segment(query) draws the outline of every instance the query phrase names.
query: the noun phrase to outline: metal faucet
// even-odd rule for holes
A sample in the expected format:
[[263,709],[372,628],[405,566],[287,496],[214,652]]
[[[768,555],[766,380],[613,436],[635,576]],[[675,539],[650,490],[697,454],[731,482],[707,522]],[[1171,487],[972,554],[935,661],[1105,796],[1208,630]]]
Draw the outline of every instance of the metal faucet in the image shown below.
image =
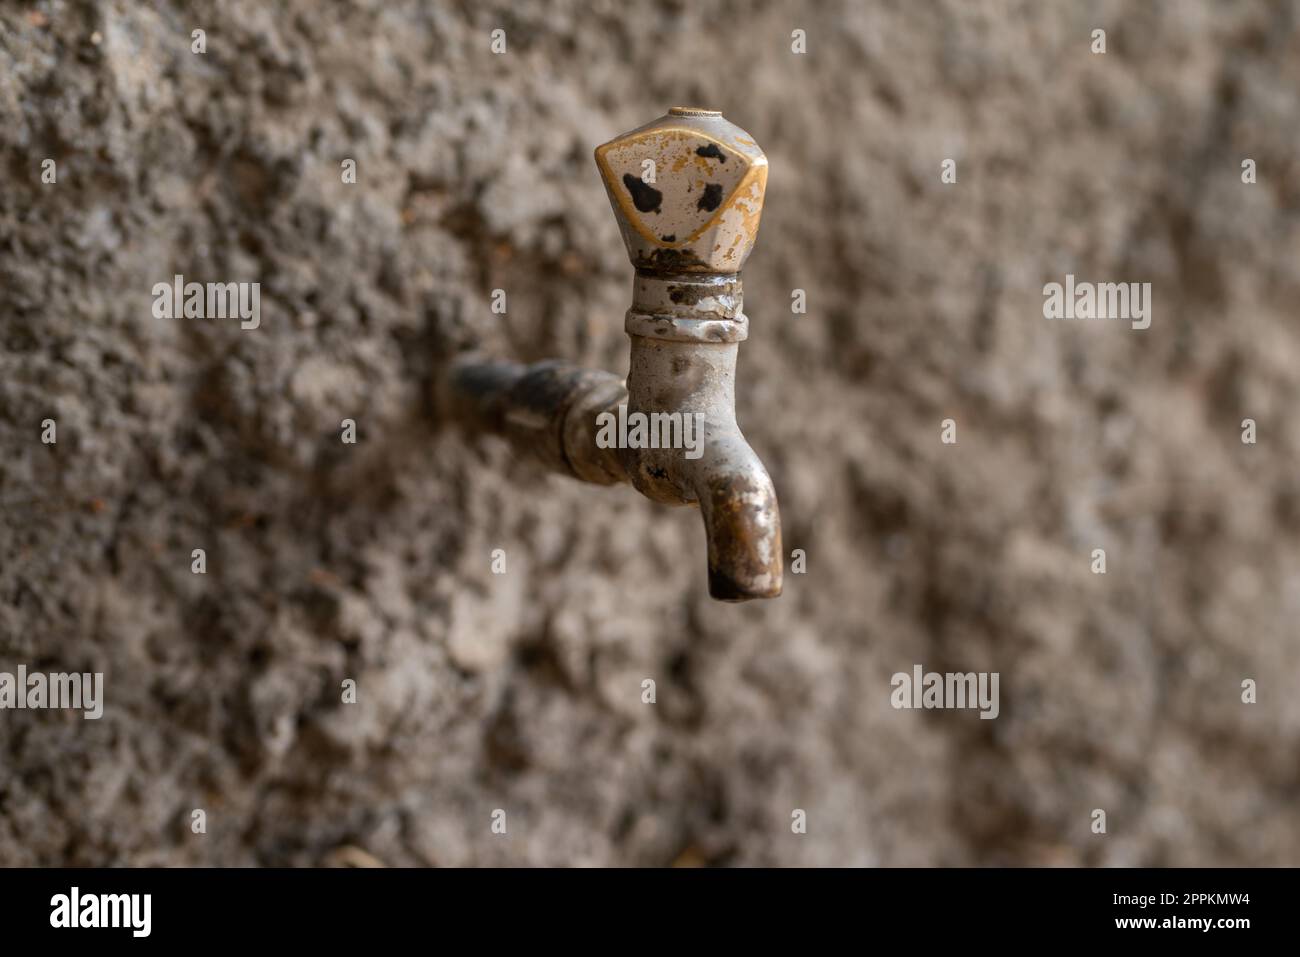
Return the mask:
[[[554,359],[525,366],[466,354],[452,361],[440,386],[445,410],[469,428],[497,433],[559,471],[598,485],[627,481],[653,502],[700,506],[707,536],[709,593],[724,602],[779,596],[782,588],[783,563],[778,505],[771,479],[735,423],[734,382],[738,346],[748,335],[739,273],[755,242],[767,179],[767,159],[749,134],[713,111],[675,107],[662,117],[596,148],[595,158],[635,271],[632,300],[624,326],[632,342],[627,386],[614,374],[583,369]],[[703,446],[685,450],[679,440],[694,421],[703,424]],[[650,423],[639,431],[626,432],[626,422]]]

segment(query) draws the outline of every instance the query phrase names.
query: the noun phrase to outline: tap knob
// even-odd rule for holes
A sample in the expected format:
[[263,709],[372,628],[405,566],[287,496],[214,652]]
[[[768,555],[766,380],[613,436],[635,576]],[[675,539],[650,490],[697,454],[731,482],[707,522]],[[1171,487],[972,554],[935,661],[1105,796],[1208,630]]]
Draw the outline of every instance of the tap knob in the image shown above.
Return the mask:
[[738,274],[755,243],[767,179],[767,158],[749,134],[711,110],[674,107],[663,117],[595,148],[595,157],[633,266],[647,273]]

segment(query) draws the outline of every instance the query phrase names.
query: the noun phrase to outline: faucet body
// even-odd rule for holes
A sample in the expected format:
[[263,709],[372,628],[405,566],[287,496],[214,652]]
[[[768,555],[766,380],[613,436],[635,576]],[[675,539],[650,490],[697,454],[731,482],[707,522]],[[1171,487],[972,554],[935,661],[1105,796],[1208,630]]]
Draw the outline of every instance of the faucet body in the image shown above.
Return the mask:
[[[655,503],[699,506],[708,541],[708,576],[710,596],[727,602],[778,596],[782,589],[782,560],[779,512],[773,484],[734,418],[737,349],[748,333],[739,269],[752,246],[766,179],[766,160],[745,133],[708,111],[679,111],[597,149],[597,158],[636,271],[625,327],[632,343],[626,385],[616,376],[551,360],[527,366],[466,356],[454,360],[444,382],[444,401],[452,416],[474,428],[506,435],[515,447],[576,478],[600,484],[627,482]],[[702,444],[692,455],[668,442],[607,443],[611,421],[625,422],[638,414],[651,423],[690,416],[703,425]],[[671,172],[691,169],[652,188],[624,169],[643,169],[646,160]]]

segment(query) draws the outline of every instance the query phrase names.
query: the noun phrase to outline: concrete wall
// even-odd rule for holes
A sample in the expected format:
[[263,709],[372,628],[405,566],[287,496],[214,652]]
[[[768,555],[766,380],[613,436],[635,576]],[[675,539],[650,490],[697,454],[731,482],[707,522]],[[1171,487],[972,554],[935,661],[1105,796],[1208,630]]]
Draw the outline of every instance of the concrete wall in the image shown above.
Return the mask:
[[[105,673],[105,715],[0,710],[0,864],[725,864],[1299,864],[1300,502],[1296,261],[1300,261],[1299,63],[1295,3],[448,3],[248,3],[0,3],[0,667]],[[524,361],[557,355],[624,373],[630,271],[591,156],[592,147],[679,104],[712,106],[756,136],[772,164],[762,231],[745,275],[751,336],[741,352],[737,415],[778,486],[787,548],[807,557],[779,600],[733,607],[708,601],[698,515],[539,473],[494,442],[467,441],[438,421],[427,392],[441,360],[470,344]],[[1000,716],[891,708],[891,675],[917,666],[1000,674]],[[1042,287],[1065,278],[1152,283],[1152,326],[1044,319]],[[190,280],[260,282],[261,324],[154,317],[151,288],[179,273]],[[807,315],[791,314],[792,290],[806,290]],[[356,420],[358,443],[339,441],[344,418]],[[807,812],[807,834],[791,833],[792,810]]]

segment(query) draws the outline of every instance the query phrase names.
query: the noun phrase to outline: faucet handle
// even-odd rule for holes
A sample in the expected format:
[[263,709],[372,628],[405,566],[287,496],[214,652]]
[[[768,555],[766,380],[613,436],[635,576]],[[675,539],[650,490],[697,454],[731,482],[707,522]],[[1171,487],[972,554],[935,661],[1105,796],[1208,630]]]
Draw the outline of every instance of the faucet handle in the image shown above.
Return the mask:
[[748,133],[726,120],[716,111],[674,107],[663,117],[595,148],[595,157],[632,262],[637,269],[652,272],[739,273],[754,244],[759,224],[767,177],[767,158]]

